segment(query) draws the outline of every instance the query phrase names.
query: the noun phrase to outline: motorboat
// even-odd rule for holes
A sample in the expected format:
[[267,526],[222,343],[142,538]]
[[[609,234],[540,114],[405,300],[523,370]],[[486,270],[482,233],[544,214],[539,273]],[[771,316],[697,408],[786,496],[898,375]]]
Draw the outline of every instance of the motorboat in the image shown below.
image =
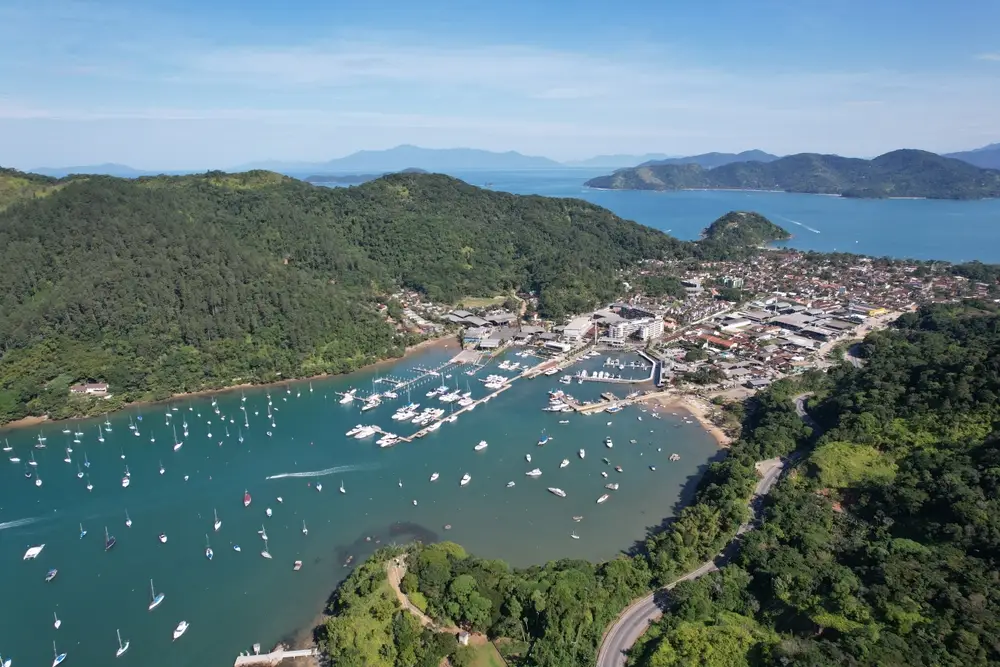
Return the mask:
[[467,473],[465,473],[461,479],[460,481],[460,485],[463,486],[467,485],[471,480],[471,476]]
[[649,468],[652,471],[656,471],[656,467],[654,465],[650,465]]
[[580,537],[574,532],[571,533],[571,538],[574,539],[580,539]]
[[187,631],[189,627],[189,623],[186,621],[181,621],[176,627],[173,633],[173,640],[177,640],[179,638]]
[[301,560],[295,560],[293,566],[293,571],[297,571],[301,570],[303,564]]
[[623,470],[621,466],[615,466],[616,473],[617,472],[622,473],[623,471]]
[[251,496],[247,490],[245,490],[243,501],[244,507],[248,507],[251,503]]
[[273,513],[271,509],[270,507],[266,508],[265,513],[267,517],[271,517]]
[[439,473],[435,472],[430,476],[429,481],[432,482],[436,481],[439,477]]
[[506,486],[507,488],[511,488],[515,486],[515,482],[513,481],[509,481]]
[[584,459],[586,455],[586,454],[585,450],[581,448],[581,449],[578,450],[578,455],[580,459]]
[[58,569],[50,569],[46,574],[45,578],[45,582],[50,582],[55,579],[58,574]]
[[608,477],[608,473],[605,471],[601,471],[601,473],[600,473],[602,477],[606,478]]
[[481,451],[485,449],[488,445],[487,441],[483,440],[478,443],[474,448],[475,451]]
[[605,438],[604,443],[608,448],[613,448],[613,442],[609,435],[608,437]]
[[526,462],[529,462],[529,464],[532,460],[530,453],[525,455]]
[[606,485],[605,484],[605,488],[611,490],[618,490],[620,484],[616,483],[610,483]]
[[559,497],[565,498],[567,494],[561,489],[556,487],[549,487],[547,490],[551,493]]
[[563,459],[560,463],[559,468],[563,468],[567,467],[570,463],[568,459]]
[[165,533],[161,533],[160,535],[159,533],[158,540],[162,543],[166,543],[168,539],[166,534]]
[[532,470],[527,472],[526,471],[526,476],[533,477],[537,477],[542,475],[542,471],[540,469],[536,468]]
[[604,503],[611,496],[608,494],[604,494],[598,498],[597,501],[598,504]]

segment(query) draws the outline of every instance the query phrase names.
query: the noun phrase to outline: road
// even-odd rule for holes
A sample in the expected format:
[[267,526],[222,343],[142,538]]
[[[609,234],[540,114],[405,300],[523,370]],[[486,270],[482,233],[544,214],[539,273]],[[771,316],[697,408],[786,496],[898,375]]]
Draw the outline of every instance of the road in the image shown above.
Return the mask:
[[[740,526],[733,541],[715,558],[708,561],[657,591],[635,602],[623,611],[605,635],[600,648],[597,660],[598,667],[619,667],[626,664],[626,652],[645,632],[650,624],[663,616],[660,601],[665,592],[669,591],[681,582],[696,579],[725,565],[735,553],[739,537],[755,528],[761,505],[760,500],[769,493],[780,477],[785,467],[784,459],[777,458],[758,462],[757,469],[761,476],[749,501],[751,519]],[[805,409],[805,401],[812,393],[803,393],[793,398],[797,413],[804,422],[815,429],[816,425]]]

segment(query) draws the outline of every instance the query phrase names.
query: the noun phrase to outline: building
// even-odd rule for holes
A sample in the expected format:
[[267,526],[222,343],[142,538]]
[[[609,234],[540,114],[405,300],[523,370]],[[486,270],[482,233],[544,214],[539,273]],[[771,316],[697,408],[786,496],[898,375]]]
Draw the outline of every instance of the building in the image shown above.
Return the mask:
[[590,331],[592,327],[592,323],[589,317],[583,316],[572,319],[562,330],[563,339],[569,342],[577,342],[583,339]]
[[463,344],[467,344],[478,345],[483,340],[489,337],[492,332],[492,328],[485,326],[479,326],[475,327],[470,327],[465,330],[463,337]]
[[555,341],[547,341],[543,344],[545,348],[565,353],[569,351],[574,347],[570,343]]
[[644,341],[660,337],[663,333],[663,320],[657,317],[648,317],[637,319],[615,321],[609,324],[607,337],[613,345],[620,344],[634,336]]
[[105,396],[108,392],[108,385],[104,383],[84,383],[69,387],[70,393],[77,394],[99,396]]
[[740,277],[729,276],[725,276],[722,280],[724,286],[732,288],[739,289],[743,288],[744,284],[744,279]]

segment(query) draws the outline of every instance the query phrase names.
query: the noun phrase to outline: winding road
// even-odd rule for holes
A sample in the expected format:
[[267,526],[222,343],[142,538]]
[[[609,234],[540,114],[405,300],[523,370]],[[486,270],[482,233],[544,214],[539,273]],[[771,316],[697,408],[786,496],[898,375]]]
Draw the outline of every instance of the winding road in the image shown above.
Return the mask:
[[[761,476],[749,501],[751,519],[740,526],[734,538],[720,554],[660,589],[633,603],[622,612],[604,636],[597,658],[597,667],[620,667],[627,662],[626,653],[645,632],[650,624],[662,616],[662,596],[681,582],[697,579],[706,574],[717,570],[729,562],[734,554],[741,535],[754,529],[759,515],[760,500],[771,491],[785,467],[785,459],[777,458],[756,463]],[[808,425],[816,429],[816,424],[805,410],[805,401],[812,393],[803,393],[793,398],[798,416]]]

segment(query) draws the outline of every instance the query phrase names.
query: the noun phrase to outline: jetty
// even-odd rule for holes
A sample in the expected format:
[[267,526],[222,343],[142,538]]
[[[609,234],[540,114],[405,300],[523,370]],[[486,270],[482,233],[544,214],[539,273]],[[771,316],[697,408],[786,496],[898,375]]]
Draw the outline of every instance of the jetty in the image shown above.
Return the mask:
[[278,665],[282,660],[303,657],[318,657],[320,654],[318,649],[314,648],[309,649],[291,650],[280,650],[265,654],[245,655],[241,655],[236,658],[234,667],[244,667],[270,665]]

